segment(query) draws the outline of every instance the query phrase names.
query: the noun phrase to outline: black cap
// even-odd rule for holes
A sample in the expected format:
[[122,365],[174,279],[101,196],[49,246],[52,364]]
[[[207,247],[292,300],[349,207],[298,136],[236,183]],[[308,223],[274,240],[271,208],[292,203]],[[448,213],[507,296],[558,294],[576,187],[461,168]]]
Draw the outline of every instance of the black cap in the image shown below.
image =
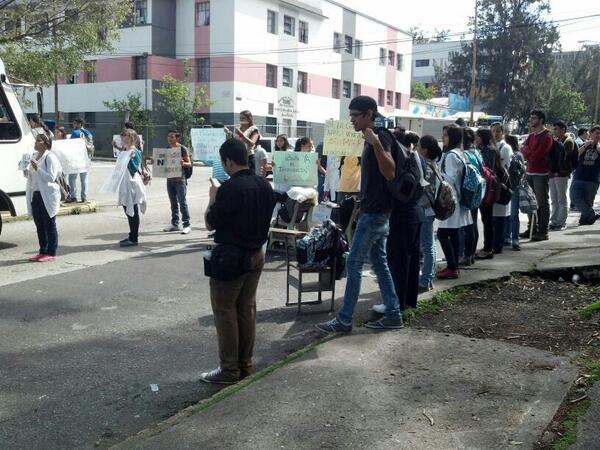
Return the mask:
[[369,110],[373,110],[373,118],[378,117],[383,117],[378,111],[377,102],[372,98],[368,96],[357,96],[350,101],[349,108],[351,110],[355,110],[365,112]]

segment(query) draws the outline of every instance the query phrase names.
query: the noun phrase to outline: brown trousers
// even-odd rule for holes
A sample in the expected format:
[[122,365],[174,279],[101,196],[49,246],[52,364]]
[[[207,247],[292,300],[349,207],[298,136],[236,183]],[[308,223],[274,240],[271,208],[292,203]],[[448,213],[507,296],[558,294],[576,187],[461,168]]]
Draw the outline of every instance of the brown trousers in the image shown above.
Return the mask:
[[240,371],[247,375],[251,370],[255,339],[256,301],[256,293],[264,262],[264,254],[261,250],[252,257],[252,270],[233,280],[226,281],[210,278],[210,285],[211,301],[218,338],[220,365],[223,372],[235,378],[240,377]]

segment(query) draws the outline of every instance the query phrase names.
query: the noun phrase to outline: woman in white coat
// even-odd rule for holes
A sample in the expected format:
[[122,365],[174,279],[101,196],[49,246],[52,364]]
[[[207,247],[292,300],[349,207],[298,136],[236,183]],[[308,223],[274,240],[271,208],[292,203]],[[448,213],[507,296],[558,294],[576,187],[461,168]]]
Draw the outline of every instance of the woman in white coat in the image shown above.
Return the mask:
[[50,262],[56,259],[58,243],[58,233],[56,223],[56,218],[60,205],[60,188],[56,180],[62,171],[58,158],[49,151],[52,145],[52,140],[47,134],[37,134],[34,147],[35,151],[25,172],[27,178],[26,189],[26,196],[28,212],[33,218],[36,226],[39,244],[39,253],[28,260],[36,262]]
[[472,224],[472,218],[470,210],[460,205],[460,194],[464,176],[465,156],[462,149],[463,135],[462,129],[455,125],[451,125],[444,128],[443,136],[444,150],[441,162],[442,176],[453,188],[459,202],[452,216],[445,220],[440,222],[437,231],[439,241],[445,256],[447,267],[436,274],[439,279],[454,279],[459,277],[460,233],[462,227]]
[[140,168],[142,160],[141,152],[136,146],[138,139],[137,133],[131,129],[125,129],[121,134],[121,138],[124,150],[123,151],[129,152],[129,162],[127,168],[119,186],[118,195],[119,206],[120,204],[123,208],[127,217],[130,231],[128,237],[119,242],[120,247],[129,247],[138,245],[138,237],[140,221],[139,213],[144,213],[146,209],[146,199],[144,185],[140,173]]

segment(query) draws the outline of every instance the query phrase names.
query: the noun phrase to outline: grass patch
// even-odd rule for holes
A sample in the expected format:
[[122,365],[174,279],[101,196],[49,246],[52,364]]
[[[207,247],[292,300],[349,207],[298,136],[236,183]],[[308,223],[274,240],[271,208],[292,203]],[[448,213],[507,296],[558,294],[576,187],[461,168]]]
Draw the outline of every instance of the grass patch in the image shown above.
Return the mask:
[[577,441],[577,425],[578,419],[586,413],[590,405],[590,401],[586,400],[580,403],[569,411],[565,420],[563,423],[564,429],[563,436],[553,444],[553,450],[566,450]]
[[580,310],[579,311],[580,316],[583,318],[588,318],[592,316],[597,313],[600,313],[600,299],[597,299],[596,301],[586,306]]
[[463,287],[457,287],[438,292],[431,298],[426,300],[418,301],[416,308],[407,309],[403,314],[403,319],[409,322],[423,314],[440,311],[439,310],[444,306],[454,301],[467,290]]

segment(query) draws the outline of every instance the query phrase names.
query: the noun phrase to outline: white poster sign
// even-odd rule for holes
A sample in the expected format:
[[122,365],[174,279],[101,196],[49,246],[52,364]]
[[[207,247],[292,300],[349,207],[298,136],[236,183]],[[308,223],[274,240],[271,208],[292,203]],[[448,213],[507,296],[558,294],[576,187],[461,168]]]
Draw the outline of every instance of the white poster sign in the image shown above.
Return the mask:
[[211,161],[220,160],[219,150],[226,138],[225,132],[223,128],[191,128],[191,136],[193,151],[193,159],[196,161]]
[[[114,135],[113,136],[112,144],[113,150],[113,157],[117,158],[118,156],[119,151],[123,150],[123,146],[121,138],[122,137],[118,134]],[[144,144],[143,143],[143,139],[142,135],[138,135],[138,136],[140,143],[140,150],[143,151]]]
[[116,164],[111,174],[104,183],[100,189],[100,193],[116,193],[118,190],[123,177],[128,169],[127,168],[128,164],[130,160],[130,152],[126,151],[122,151],[118,153]]
[[180,146],[166,149],[153,149],[153,177],[172,178],[183,177],[183,170],[181,165],[182,155],[182,151]]
[[66,175],[88,172],[90,167],[90,162],[84,140],[82,139],[64,139],[62,140],[54,140],[52,144],[51,152],[57,156]]

